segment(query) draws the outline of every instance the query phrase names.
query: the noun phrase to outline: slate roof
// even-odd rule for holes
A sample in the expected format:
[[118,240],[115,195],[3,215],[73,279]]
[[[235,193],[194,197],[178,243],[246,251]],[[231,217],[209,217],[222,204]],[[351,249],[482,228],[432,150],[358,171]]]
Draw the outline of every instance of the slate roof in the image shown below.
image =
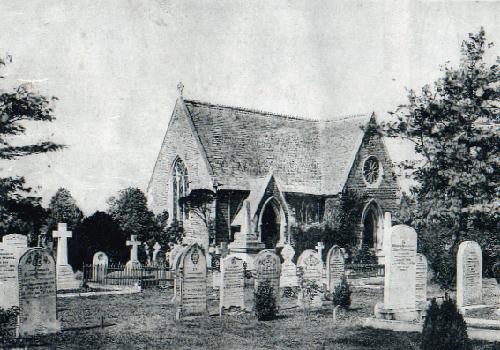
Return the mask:
[[237,189],[248,190],[255,179],[265,178],[271,171],[286,192],[298,192],[316,194],[336,194],[342,189],[354,160],[364,134],[362,128],[370,119],[370,115],[358,115],[338,120],[312,120],[241,108],[224,106],[190,100],[183,100],[212,170],[214,178],[220,183],[222,189]]

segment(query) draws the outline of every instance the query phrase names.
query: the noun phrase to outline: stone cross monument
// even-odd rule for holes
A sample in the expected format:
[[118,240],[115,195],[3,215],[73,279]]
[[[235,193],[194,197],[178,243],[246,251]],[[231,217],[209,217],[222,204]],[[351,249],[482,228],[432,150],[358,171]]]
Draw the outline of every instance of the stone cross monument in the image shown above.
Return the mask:
[[323,263],[322,252],[325,247],[323,243],[324,242],[318,242],[316,246],[315,247],[315,248],[317,251],[320,259]]
[[58,290],[77,289],[80,287],[80,282],[76,280],[72,268],[68,263],[68,258],[67,239],[72,237],[72,232],[67,230],[67,223],[58,223],[58,229],[52,232],[53,238],[57,238],[57,251],[56,266],[57,288]]
[[141,268],[141,265],[138,259],[138,248],[141,244],[142,242],[137,240],[137,235],[131,235],[131,239],[126,241],[126,245],[131,247],[130,259],[126,264],[126,268],[128,269],[132,269]]
[[161,246],[158,242],[154,242],[156,243],[153,246],[153,253],[152,260],[153,264],[157,264],[157,256],[160,251],[161,247]]

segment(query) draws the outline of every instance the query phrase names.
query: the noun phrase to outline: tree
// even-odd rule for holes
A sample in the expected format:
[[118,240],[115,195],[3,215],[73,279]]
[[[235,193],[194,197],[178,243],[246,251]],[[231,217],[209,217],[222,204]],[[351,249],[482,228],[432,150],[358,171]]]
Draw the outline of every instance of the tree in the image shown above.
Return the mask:
[[122,190],[119,192],[118,197],[111,197],[108,201],[109,208],[107,213],[116,221],[126,237],[130,237],[132,235],[137,235],[140,241],[152,243],[158,228],[156,224],[154,214],[148,209],[146,196],[144,194],[140,189],[131,187]]
[[498,234],[500,218],[500,203],[498,199],[500,194],[500,134],[499,101],[500,93],[499,56],[494,65],[488,65],[482,60],[486,49],[485,33],[482,29],[479,33],[470,35],[462,44],[462,58],[458,69],[445,65],[442,69],[443,75],[431,86],[425,85],[419,94],[409,90],[408,102],[391,114],[395,119],[382,125],[383,133],[388,136],[399,137],[413,142],[415,149],[421,160],[408,161],[402,164],[416,183],[411,190],[416,202],[412,223],[420,234],[424,252],[428,257],[439,281],[444,287],[452,285],[456,252],[461,241],[480,236],[483,242],[483,251],[488,255],[488,250],[496,251],[500,243]]
[[[0,89],[0,160],[13,160],[28,155],[60,150],[65,146],[48,141],[29,144],[12,143],[15,137],[25,134],[27,125],[25,121],[50,122],[55,120],[52,107],[56,97],[49,98],[29,91],[26,85],[22,85],[7,93]],[[46,217],[45,210],[41,207],[41,198],[30,196],[32,190],[25,186],[25,178],[15,177],[0,179],[1,194],[0,199],[0,235],[12,232],[27,234],[30,244],[36,244],[37,236]],[[0,68],[13,61],[9,55],[7,60],[0,58]]]
[[[14,92],[4,92],[0,93],[0,159],[6,159],[11,160],[28,155],[59,150],[65,146],[48,141],[31,144],[26,144],[20,145],[16,144],[12,144],[12,137],[21,135],[26,132],[26,126],[25,121],[46,121],[50,122],[55,120],[52,106],[57,97],[47,97],[30,92],[26,85],[22,85],[14,89]],[[0,67],[5,66],[6,61],[0,58]]]
[[124,244],[127,238],[120,228],[118,224],[108,213],[97,211],[83,220],[73,232],[73,237],[69,242],[68,246],[69,252],[69,263],[76,269],[80,269],[83,263],[92,263],[92,259],[94,254],[99,251],[105,252],[108,256],[111,263],[125,263],[129,256],[130,249]]
[[47,218],[47,212],[42,206],[40,197],[31,196],[31,188],[25,187],[25,182],[24,178],[18,177],[10,177],[0,179],[0,237],[10,233],[16,233],[26,235],[30,246],[38,244],[38,235],[45,223]]
[[203,222],[209,234],[209,240],[210,244],[215,243],[215,229],[213,226],[212,213],[213,203],[215,196],[214,192],[207,190],[192,190],[189,195],[181,200],[185,201],[188,210],[191,216],[193,215]]
[[75,229],[82,220],[84,216],[83,213],[72,196],[69,190],[60,187],[51,199],[49,203],[49,215],[48,226],[49,232],[57,227],[57,223],[67,223],[69,229]]
[[176,244],[180,244],[184,235],[183,227],[176,224],[168,225],[168,220],[169,216],[167,211],[163,211],[155,216],[156,229],[154,232],[154,236],[152,241],[147,244],[153,245],[155,241],[160,244],[162,252],[166,253],[170,251],[171,247]]

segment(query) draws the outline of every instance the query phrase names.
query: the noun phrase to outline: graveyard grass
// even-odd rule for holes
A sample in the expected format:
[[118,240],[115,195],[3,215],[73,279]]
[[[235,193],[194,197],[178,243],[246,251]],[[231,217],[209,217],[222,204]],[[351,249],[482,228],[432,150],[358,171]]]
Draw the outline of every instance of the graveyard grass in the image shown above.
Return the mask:
[[[53,345],[58,349],[248,349],[394,349],[419,349],[420,336],[415,333],[402,333],[365,328],[360,325],[362,319],[372,314],[374,304],[382,298],[382,292],[375,290],[354,290],[351,310],[346,314],[340,316],[337,322],[332,321],[331,308],[310,312],[307,316],[302,310],[296,309],[281,310],[278,317],[273,321],[258,322],[252,312],[242,315],[218,317],[217,313],[218,303],[218,295],[209,292],[209,316],[178,322],[174,321],[175,308],[171,301],[173,295],[171,290],[150,289],[138,294],[126,295],[109,295],[74,298],[59,298],[58,303],[58,315],[62,320],[62,332],[41,338],[38,344]],[[482,342],[474,341],[474,349],[495,349],[495,345]],[[100,327],[102,315],[104,319],[104,328]],[[281,306],[285,308],[291,306],[286,304]],[[250,296],[248,288],[246,297]]]

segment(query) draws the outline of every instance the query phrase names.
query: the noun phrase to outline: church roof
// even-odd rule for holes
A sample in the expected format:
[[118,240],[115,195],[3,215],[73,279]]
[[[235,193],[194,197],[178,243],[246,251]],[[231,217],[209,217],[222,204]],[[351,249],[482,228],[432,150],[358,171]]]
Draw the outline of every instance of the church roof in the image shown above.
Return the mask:
[[190,100],[183,100],[215,178],[222,189],[243,189],[248,190],[255,179],[263,178],[272,172],[285,192],[298,192],[320,194],[336,194],[342,189],[354,160],[364,134],[362,127],[366,125],[370,119],[370,115],[358,115],[336,120],[312,120],[241,108],[224,106]]

